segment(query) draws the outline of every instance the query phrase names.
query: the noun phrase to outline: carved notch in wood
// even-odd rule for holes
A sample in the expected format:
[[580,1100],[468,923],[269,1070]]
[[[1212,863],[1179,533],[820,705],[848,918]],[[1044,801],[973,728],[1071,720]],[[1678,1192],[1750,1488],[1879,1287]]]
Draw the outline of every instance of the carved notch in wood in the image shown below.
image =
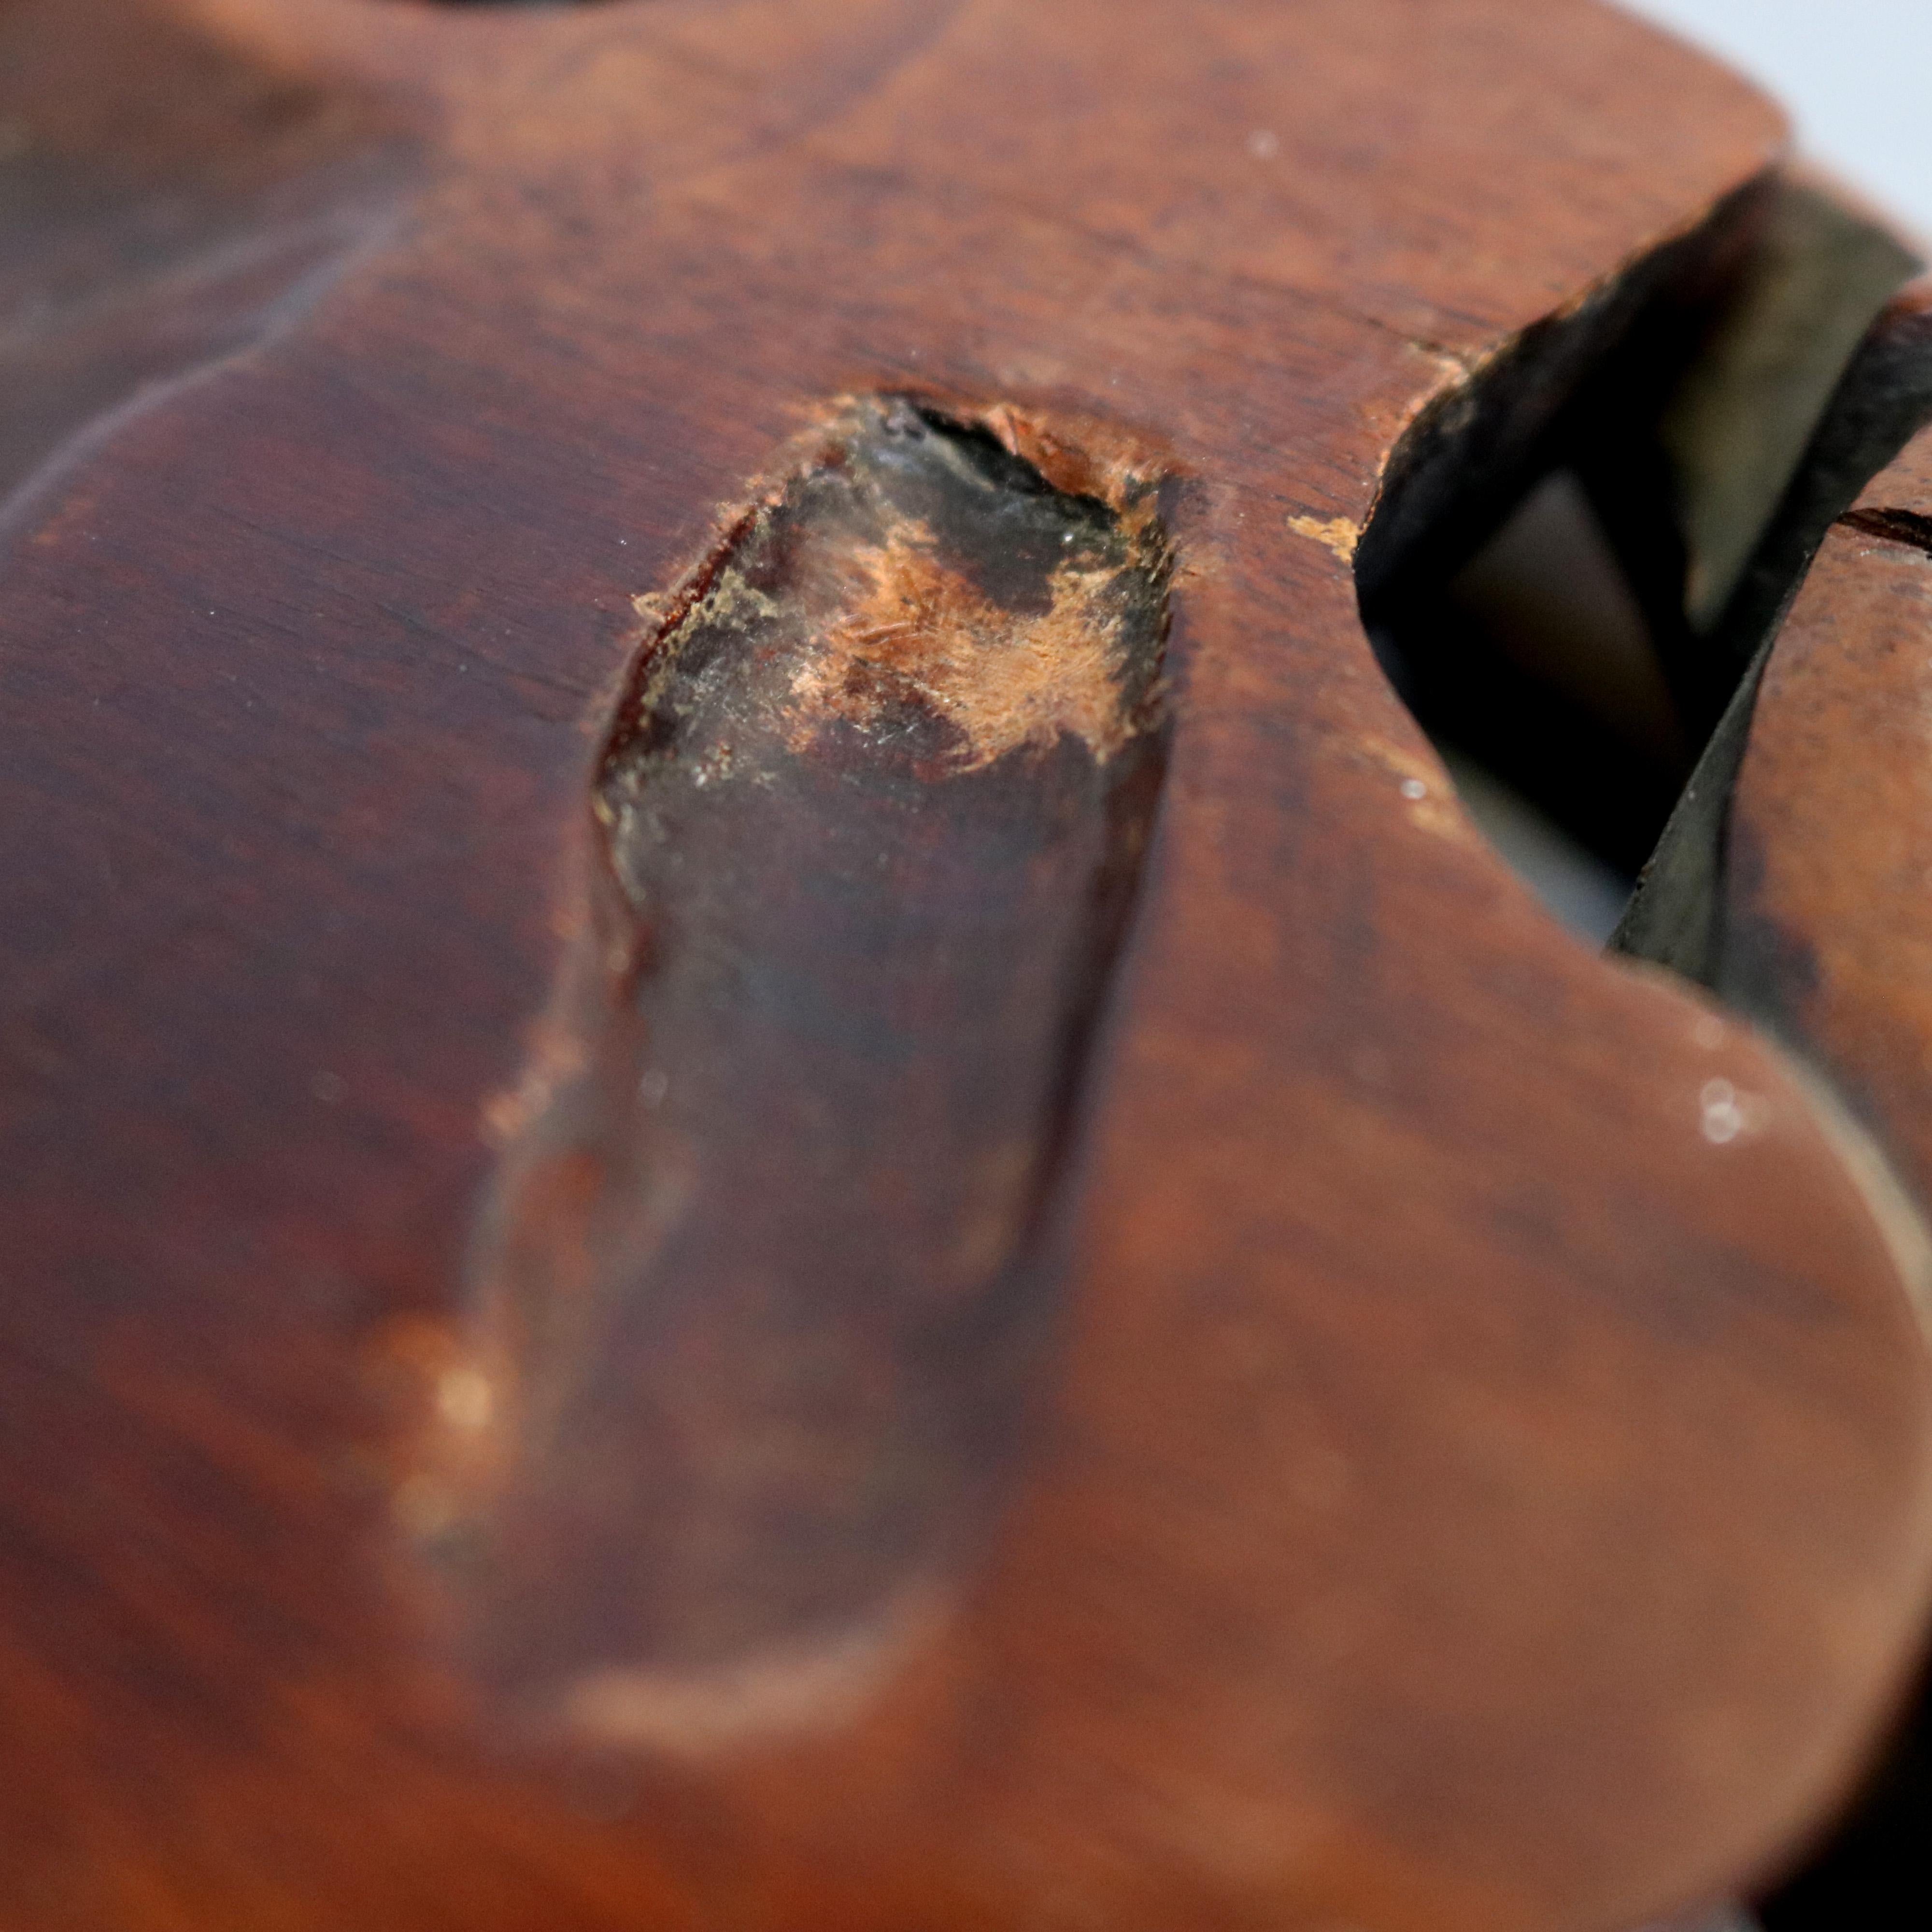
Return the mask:
[[1058,1156],[1150,828],[1162,767],[1161,674],[1170,565],[1150,465],[1090,463],[1006,409],[970,424],[910,398],[845,404],[662,604],[596,770],[588,915],[475,1255],[478,1306],[464,1360],[444,1374],[438,1439],[408,1496],[447,1567],[472,1654],[492,1678],[591,1730],[675,1744],[776,1720],[854,1681],[908,1611],[930,1603],[997,1488],[1055,1298],[1050,1234]]

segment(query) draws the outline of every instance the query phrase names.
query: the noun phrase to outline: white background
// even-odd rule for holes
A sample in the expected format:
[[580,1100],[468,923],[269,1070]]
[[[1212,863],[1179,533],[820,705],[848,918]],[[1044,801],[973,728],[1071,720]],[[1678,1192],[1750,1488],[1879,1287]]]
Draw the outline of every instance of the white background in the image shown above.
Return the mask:
[[1912,230],[1922,249],[1932,244],[1932,0],[1622,0],[1627,8],[1703,45],[1758,81],[1793,114],[1802,148],[1874,198]]

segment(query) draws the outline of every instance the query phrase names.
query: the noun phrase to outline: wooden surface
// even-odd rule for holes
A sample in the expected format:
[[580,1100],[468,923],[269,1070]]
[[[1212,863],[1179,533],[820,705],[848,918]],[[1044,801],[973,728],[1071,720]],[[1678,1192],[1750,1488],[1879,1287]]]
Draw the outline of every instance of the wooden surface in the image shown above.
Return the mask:
[[[1550,923],[1473,832],[1369,650],[1349,559],[1394,570],[1475,493],[1504,496],[1567,383],[1615,336],[1629,264],[1722,240],[1724,199],[1776,159],[1780,124],[1745,89],[1608,9],[1472,0],[1216,5],[685,1],[521,15],[331,0],[193,0],[170,8],[10,0],[5,166],[74,183],[74,235],[112,236],[77,300],[130,317],[62,422],[19,433],[22,481],[0,512],[0,1916],[23,1928],[1316,1926],[1612,1929],[1718,1895],[1780,1854],[1848,1777],[1904,1667],[1932,1568],[1932,1430],[1913,1237],[1778,1053],[1662,976],[1594,958]],[[884,520],[880,424],[917,411],[966,508]],[[223,281],[243,238],[285,234],[292,202],[312,224],[299,275]],[[1081,562],[994,567],[980,518],[1072,532]],[[148,352],[149,283],[189,295],[196,326]],[[74,316],[50,312],[6,338],[7,357],[57,355]],[[1016,722],[984,652],[1027,665],[1040,701]],[[229,156],[160,199],[154,153]],[[759,812],[758,773],[794,788],[787,845]],[[205,136],[210,70],[241,106]]]
[[[1922,431],[1866,485],[1828,531],[1768,656],[1725,825],[1711,967],[1720,996],[1789,1042],[1835,1090],[1901,1179],[1918,1213],[1932,1197],[1932,1012],[1925,976],[1932,958],[1932,792],[1925,775],[1926,724],[1932,670],[1932,431]],[[1861,1898],[1909,1916],[1924,1912],[1928,1896],[1922,1846],[1932,1790],[1932,1696],[1922,1677],[1918,1696],[1888,1750],[1884,1769],[1821,1861],[1802,1878],[1790,1902],[1793,1913],[1824,1923]],[[1867,390],[1868,415],[1908,422],[1932,416],[1932,289],[1922,284],[1895,305],[1878,338]]]
[[[1924,747],[1932,685],[1932,431],[1924,431],[1877,475],[1828,532],[1768,661],[1730,818],[1720,990],[1816,1060],[1896,1157],[1922,1199],[1932,1186],[1932,796]],[[1932,370],[1932,290],[1922,290],[1900,313],[1897,332]]]

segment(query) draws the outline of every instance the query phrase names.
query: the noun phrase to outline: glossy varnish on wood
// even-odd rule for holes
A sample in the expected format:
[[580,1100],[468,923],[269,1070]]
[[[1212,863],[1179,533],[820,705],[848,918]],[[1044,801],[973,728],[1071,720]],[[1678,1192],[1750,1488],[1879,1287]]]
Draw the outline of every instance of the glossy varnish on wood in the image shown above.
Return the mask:
[[[1420,423],[1366,542],[1420,542],[1457,476],[1502,489],[1576,368],[1620,326],[1619,272],[1716,224],[1783,139],[1754,97],[1617,14],[1582,4],[686,4],[512,16],[334,0],[103,1],[84,48],[64,3],[14,0],[5,112],[31,156],[119,207],[150,178],[101,129],[185,147],[204,68],[278,102],[313,151],[242,131],[202,194],[211,235],[275,233],[284,194],[326,213],[297,278],[230,292],[198,241],[170,259],[204,322],[160,388],[136,324],[5,506],[0,589],[0,942],[6,953],[0,1153],[0,1905],[23,1928],[1096,1925],[1612,1928],[1718,1894],[1780,1852],[1846,1778],[1902,1667],[1932,1559],[1932,1449],[1913,1244],[1775,1051],[1663,978],[1593,959],[1551,926],[1472,830],[1368,650],[1349,562],[1406,431]],[[99,286],[139,290],[137,248]]]

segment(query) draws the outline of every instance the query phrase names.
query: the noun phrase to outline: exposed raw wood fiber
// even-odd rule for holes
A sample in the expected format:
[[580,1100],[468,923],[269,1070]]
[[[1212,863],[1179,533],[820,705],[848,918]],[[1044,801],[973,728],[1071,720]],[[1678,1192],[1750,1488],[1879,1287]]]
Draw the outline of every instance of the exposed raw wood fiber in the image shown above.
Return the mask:
[[1005,1490],[1064,1274],[1049,1242],[1070,1122],[1144,856],[1162,775],[1161,672],[1169,563],[1156,514],[1159,466],[1073,469],[1114,500],[1060,492],[988,430],[890,396],[850,400],[807,434],[680,587],[639,651],[590,794],[589,892],[471,1268],[478,1305],[438,1365],[434,1427],[402,1492],[425,1556],[441,1568],[458,1638],[526,1726],[562,1724],[688,1750],[843,1711],[902,1647],[881,1639],[916,1605],[932,1611]]
[[[1922,1614],[1932,1555],[1932,1390],[1906,1252],[1780,1053],[1664,976],[1595,958],[1554,926],[1474,833],[1370,650],[1358,590],[1466,541],[1526,484],[1540,436],[1647,303],[1728,259],[1786,136],[1772,109],[1678,46],[1585,1],[682,0],[548,10],[285,0],[103,0],[85,46],[44,0],[14,0],[5,87],[30,126],[105,75],[186,127],[194,87],[172,59],[127,76],[118,50],[156,33],[341,130],[290,179],[366,169],[349,240],[261,326],[200,334],[164,388],[105,386],[11,498],[0,566],[0,1733],[30,1774],[0,1780],[0,1917],[26,1932],[1110,1927],[1607,1932],[1724,1894],[1786,1850],[1856,1772]],[[971,446],[1075,543],[1002,584],[932,514],[818,522],[800,441],[900,401]],[[796,805],[720,760],[743,704]],[[649,1273],[650,1243],[698,1229],[729,1267]],[[236,136],[235,168],[283,178],[261,130]],[[244,196],[222,207],[268,247],[283,217]],[[120,106],[73,136],[89,168],[126,121]],[[139,241],[118,238],[106,281],[141,286]]]

